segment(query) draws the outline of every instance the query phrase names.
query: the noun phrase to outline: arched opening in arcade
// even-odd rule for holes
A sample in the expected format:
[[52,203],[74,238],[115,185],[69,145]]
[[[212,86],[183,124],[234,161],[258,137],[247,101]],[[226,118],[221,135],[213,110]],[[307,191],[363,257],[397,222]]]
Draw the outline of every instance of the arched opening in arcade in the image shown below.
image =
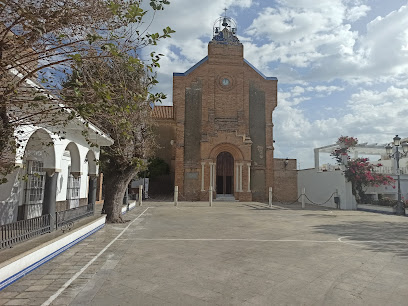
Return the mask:
[[30,137],[26,145],[23,158],[25,166],[25,176],[22,201],[20,203],[18,210],[18,220],[28,219],[40,216],[43,214],[43,205],[46,186],[46,170],[55,168],[55,154],[53,141],[47,131],[38,128]]
[[61,178],[62,182],[64,177],[68,178],[65,183],[66,193],[66,200],[67,206],[61,210],[76,208],[74,207],[79,207],[80,201],[81,172],[80,160],[80,156],[79,151],[77,146],[74,142],[70,142],[65,149],[63,154],[62,165],[62,174]]

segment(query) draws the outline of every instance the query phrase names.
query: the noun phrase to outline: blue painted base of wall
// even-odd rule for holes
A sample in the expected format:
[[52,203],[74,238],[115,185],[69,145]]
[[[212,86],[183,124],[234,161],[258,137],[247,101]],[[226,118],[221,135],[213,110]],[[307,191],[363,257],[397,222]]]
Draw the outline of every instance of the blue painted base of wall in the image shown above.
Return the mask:
[[67,250],[76,244],[93,234],[99,230],[104,227],[105,224],[102,224],[94,229],[78,238],[45,257],[36,262],[28,267],[18,272],[12,276],[1,282],[0,283],[0,291],[37,268],[44,264],[58,255]]

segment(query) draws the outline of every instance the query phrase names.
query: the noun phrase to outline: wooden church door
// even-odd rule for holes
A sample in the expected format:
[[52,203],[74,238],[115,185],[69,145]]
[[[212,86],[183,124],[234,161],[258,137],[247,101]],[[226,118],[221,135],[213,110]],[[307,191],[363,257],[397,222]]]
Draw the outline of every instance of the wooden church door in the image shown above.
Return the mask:
[[234,160],[232,155],[228,152],[222,152],[217,156],[216,171],[216,186],[217,194],[233,194],[233,182],[234,164]]

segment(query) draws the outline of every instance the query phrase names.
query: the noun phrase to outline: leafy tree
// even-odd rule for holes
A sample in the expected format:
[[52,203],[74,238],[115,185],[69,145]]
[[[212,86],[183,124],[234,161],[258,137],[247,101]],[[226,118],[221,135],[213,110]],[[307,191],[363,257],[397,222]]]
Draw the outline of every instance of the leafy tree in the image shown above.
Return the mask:
[[64,86],[63,94],[66,102],[84,118],[94,123],[100,127],[113,138],[114,142],[112,146],[103,149],[101,154],[100,163],[104,173],[105,192],[104,209],[107,214],[107,221],[113,223],[122,222],[121,209],[124,192],[132,178],[136,176],[138,172],[146,169],[146,161],[153,153],[155,147],[154,134],[152,130],[151,108],[150,103],[158,101],[165,97],[162,93],[154,94],[149,93],[149,88],[157,83],[154,75],[150,72],[158,59],[154,60],[152,64],[145,64],[135,55],[122,53],[119,57],[106,58],[100,57],[86,62],[76,61],[72,68],[73,73]]
[[339,164],[345,165],[345,169],[344,171],[346,179],[352,183],[352,193],[356,198],[357,202],[361,203],[365,201],[366,196],[364,188],[371,186],[378,187],[381,185],[393,185],[395,181],[392,177],[375,172],[375,167],[381,167],[383,164],[371,164],[368,158],[361,158],[351,159],[349,155],[350,149],[358,144],[358,140],[356,138],[345,136],[341,136],[336,143],[340,146],[334,150],[331,154]]
[[[72,113],[64,112],[59,100],[58,92],[63,74],[69,73],[72,62],[84,62],[98,58],[108,58],[132,50],[156,43],[158,39],[172,32],[170,28],[163,29],[163,34],[147,32],[143,21],[147,11],[141,8],[143,0],[98,0],[88,1],[66,0],[1,0],[0,5],[0,175],[5,175],[13,169],[13,152],[18,144],[14,135],[17,126],[27,124],[57,125],[75,117]],[[165,0],[149,0],[152,11],[161,10],[170,2]]]

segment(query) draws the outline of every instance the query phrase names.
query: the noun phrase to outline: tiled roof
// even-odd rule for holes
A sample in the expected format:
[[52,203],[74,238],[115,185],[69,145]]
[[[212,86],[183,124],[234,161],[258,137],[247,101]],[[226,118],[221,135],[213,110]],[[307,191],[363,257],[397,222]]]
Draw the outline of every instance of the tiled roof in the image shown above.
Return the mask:
[[152,112],[152,117],[156,119],[174,119],[173,106],[155,106]]

